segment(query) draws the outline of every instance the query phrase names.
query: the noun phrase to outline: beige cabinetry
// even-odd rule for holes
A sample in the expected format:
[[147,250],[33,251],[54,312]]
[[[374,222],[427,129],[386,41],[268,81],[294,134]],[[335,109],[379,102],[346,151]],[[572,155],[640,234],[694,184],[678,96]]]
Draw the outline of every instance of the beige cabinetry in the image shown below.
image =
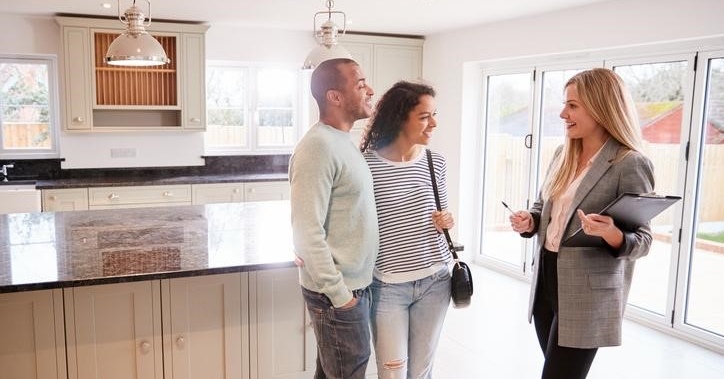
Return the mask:
[[249,379],[248,273],[232,273],[228,274],[171,279],[162,281],[164,318],[164,368],[167,378],[179,379],[208,378]]
[[[393,84],[401,80],[416,81],[420,80],[422,76],[422,70],[423,38],[412,38],[348,34],[340,37],[340,44],[346,48],[362,69],[367,79],[368,84],[372,87],[375,93],[375,99],[379,99]],[[351,138],[356,143],[360,141],[367,119],[357,121],[350,132]]]
[[315,369],[316,347],[298,282],[296,267],[247,273],[234,273],[70,288],[65,290],[65,321],[68,345],[69,379],[99,378],[157,378],[176,379],[197,378],[258,379],[271,378],[299,379],[312,377]]
[[163,379],[163,368],[161,331],[160,284],[158,280],[70,288],[65,290],[66,334],[68,348],[68,379],[89,379],[93,378],[116,379],[134,378],[145,379]]
[[0,357],[1,377],[17,379],[61,379],[66,377],[65,339],[63,322],[62,291],[57,289],[0,294],[0,333],[2,343],[0,343]]
[[193,200],[193,204],[209,204],[214,203],[237,202],[269,201],[274,200],[288,200],[290,189],[288,181],[276,181],[272,182],[223,183],[197,184],[192,185]]
[[42,190],[42,210],[46,212],[67,211],[71,211],[88,210],[88,190],[85,188],[73,188],[69,189],[52,189]]
[[309,321],[298,278],[297,268],[288,268],[254,272],[250,274],[252,278],[251,301],[254,306],[251,308],[251,333],[252,345],[257,347],[251,350],[252,377],[263,379],[300,379],[313,377],[315,371],[316,349],[314,334]]
[[88,199],[89,209],[139,208],[144,207],[187,205],[191,205],[191,185],[162,185],[157,186],[136,186],[114,187],[96,187],[88,188]]
[[124,67],[107,65],[103,59],[108,46],[122,30],[123,25],[115,19],[98,19],[60,16],[56,18],[61,30],[64,84],[63,123],[65,130],[90,132],[107,131],[178,130],[200,131],[205,129],[205,52],[204,48],[207,25],[187,23],[153,22],[147,30],[160,42],[171,61],[161,66],[145,67]]

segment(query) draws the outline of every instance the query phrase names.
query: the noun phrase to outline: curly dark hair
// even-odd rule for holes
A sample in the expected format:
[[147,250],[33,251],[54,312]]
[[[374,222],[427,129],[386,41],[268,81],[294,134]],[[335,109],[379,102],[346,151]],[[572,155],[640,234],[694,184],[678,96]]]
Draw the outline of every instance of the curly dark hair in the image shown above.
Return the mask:
[[375,111],[368,124],[359,149],[363,152],[373,150],[377,150],[390,144],[396,139],[400,132],[402,126],[408,118],[409,114],[420,102],[420,98],[425,95],[435,97],[435,92],[433,88],[427,84],[415,83],[404,81],[399,81],[392,86],[382,97],[376,105]]

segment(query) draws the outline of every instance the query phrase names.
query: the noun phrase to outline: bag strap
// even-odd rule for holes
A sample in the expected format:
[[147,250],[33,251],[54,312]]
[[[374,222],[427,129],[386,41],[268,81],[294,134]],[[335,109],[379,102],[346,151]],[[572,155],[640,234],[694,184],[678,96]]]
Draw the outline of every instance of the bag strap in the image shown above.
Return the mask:
[[[433,163],[431,149],[426,149],[427,160],[434,194],[436,205],[437,211],[442,211],[441,207],[437,184],[436,181]],[[443,229],[444,234],[448,245],[449,250],[454,260],[458,260],[459,259],[455,249],[451,238],[447,229]]]

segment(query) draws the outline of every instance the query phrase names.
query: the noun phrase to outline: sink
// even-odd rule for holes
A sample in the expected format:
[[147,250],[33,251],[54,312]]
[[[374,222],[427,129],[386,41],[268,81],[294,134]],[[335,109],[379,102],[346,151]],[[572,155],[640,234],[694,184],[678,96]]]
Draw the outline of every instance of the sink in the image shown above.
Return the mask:
[[41,212],[41,191],[36,189],[34,184],[4,184],[0,184],[0,214],[14,213]]

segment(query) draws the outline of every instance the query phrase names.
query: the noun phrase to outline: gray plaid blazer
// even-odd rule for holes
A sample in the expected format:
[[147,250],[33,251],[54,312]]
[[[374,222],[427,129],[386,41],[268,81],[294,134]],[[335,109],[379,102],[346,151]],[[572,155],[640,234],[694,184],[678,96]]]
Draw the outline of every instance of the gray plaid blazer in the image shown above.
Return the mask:
[[[579,348],[591,348],[620,345],[622,321],[634,270],[635,260],[647,254],[651,245],[652,237],[650,227],[646,225],[634,230],[623,230],[624,242],[620,249],[614,249],[604,243],[593,246],[566,247],[563,242],[558,253],[557,267],[558,279],[558,337],[560,346]],[[621,146],[614,138],[609,138],[583,179],[566,214],[567,224],[563,236],[564,240],[581,226],[575,211],[580,208],[586,213],[597,213],[623,192],[642,193],[649,193],[654,189],[653,166],[649,159],[637,152],[631,152],[622,159],[614,160]],[[540,195],[530,210],[535,222],[535,232],[520,234],[524,237],[538,236],[537,250],[534,255],[532,284],[530,294],[528,317],[530,323],[538,281],[540,256],[551,214],[552,204],[542,200]],[[562,152],[560,147],[556,152],[556,156]]]

